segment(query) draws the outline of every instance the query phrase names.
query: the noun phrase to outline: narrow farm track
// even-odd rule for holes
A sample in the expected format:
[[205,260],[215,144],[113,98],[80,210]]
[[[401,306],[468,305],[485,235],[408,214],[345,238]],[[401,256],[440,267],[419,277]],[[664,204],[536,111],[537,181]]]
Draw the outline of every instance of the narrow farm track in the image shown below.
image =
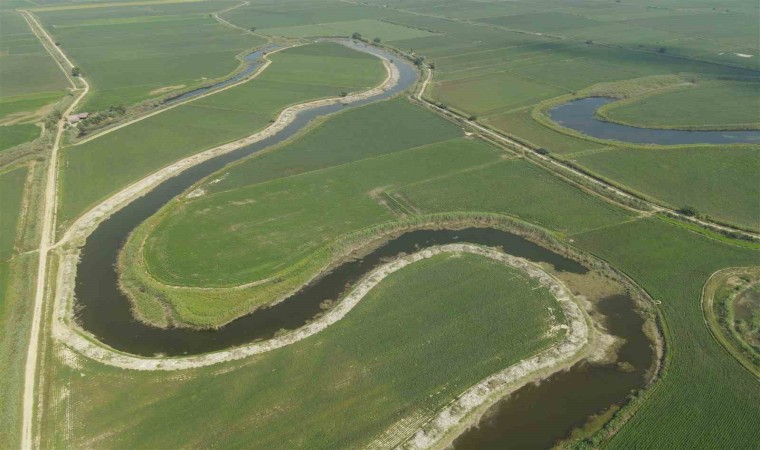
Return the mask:
[[[54,238],[56,214],[58,155],[66,122],[66,116],[72,113],[89,91],[90,87],[84,77],[77,77],[82,86],[74,100],[63,113],[58,123],[56,133],[50,154],[44,194],[43,205],[36,287],[33,305],[31,329],[25,367],[23,392],[21,448],[25,450],[34,448],[33,426],[34,422],[34,403],[38,364],[38,351],[48,268],[48,257]],[[71,61],[61,50],[32,14],[27,11],[19,11],[56,62],[72,84],[72,88],[76,90],[78,86],[69,74],[74,65]],[[61,63],[59,58],[64,61],[68,68]],[[57,57],[51,49],[56,49]]]
[[[590,175],[579,169],[570,166],[565,163],[550,156],[541,154],[536,150],[520,143],[493,130],[468,119],[461,115],[440,107],[424,97],[425,90],[432,79],[433,71],[428,68],[426,78],[414,97],[431,109],[442,115],[455,120],[503,144],[529,154],[544,163],[542,166],[551,170],[560,177],[565,177],[568,173],[600,189],[596,192],[617,204],[622,204],[619,199],[625,199],[634,204],[638,203],[647,205],[648,210],[636,208],[624,203],[625,208],[633,208],[643,214],[661,213],[677,217],[683,221],[698,225],[709,230],[725,233],[730,233],[741,236],[755,242],[760,241],[760,234],[725,225],[711,221],[685,215],[675,210],[636,196],[622,189]],[[605,192],[610,194],[600,194]]]
[[[46,277],[49,271],[48,258],[50,251],[76,239],[84,237],[111,213],[161,182],[188,168],[219,155],[274,135],[294,120],[299,111],[336,103],[348,104],[370,98],[396,86],[399,80],[399,70],[385,58],[380,56],[388,75],[380,85],[363,92],[353,94],[343,97],[318,100],[291,106],[282,111],[276,120],[263,130],[246,138],[205,151],[179,161],[123,189],[79,219],[58,242],[54,242],[57,198],[57,183],[58,156],[65,127],[65,117],[73,112],[91,88],[85,79],[79,76],[82,87],[77,96],[65,111],[59,123],[51,153],[51,162],[48,170],[44,196],[44,206],[39,250],[40,256],[38,267],[30,337],[24,376],[21,449],[28,450],[35,448],[38,442],[34,437],[36,385],[37,381],[40,339],[42,327],[44,299],[49,292],[54,292],[54,310],[58,311],[63,292],[68,292],[65,288],[71,287],[64,282],[67,262],[72,262],[76,268],[76,253],[73,262],[67,257],[71,254],[63,254],[58,266],[55,290],[46,284]],[[74,65],[37,21],[31,13],[23,11],[24,16],[30,25],[35,28],[35,33],[56,60],[60,57],[66,64],[58,63],[62,70],[66,71],[65,65],[69,66],[69,72]],[[53,334],[61,340],[59,321],[54,312]],[[96,347],[108,355],[113,355],[112,350]],[[69,333],[86,341],[81,335],[68,329]],[[272,62],[269,61],[256,72],[260,73]],[[220,89],[211,92],[206,95],[218,93]],[[154,111],[151,115],[158,114],[162,111]],[[54,48],[58,55],[51,52]]]

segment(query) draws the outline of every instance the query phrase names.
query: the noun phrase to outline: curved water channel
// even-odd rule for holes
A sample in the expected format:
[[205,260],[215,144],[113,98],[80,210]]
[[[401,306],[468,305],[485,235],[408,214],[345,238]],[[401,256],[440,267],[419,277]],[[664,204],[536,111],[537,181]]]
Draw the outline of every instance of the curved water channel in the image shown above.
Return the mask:
[[168,98],[162,102],[165,104],[169,104],[187,100],[191,98],[199,96],[208,92],[222,88],[236,83],[246,78],[263,65],[261,58],[270,52],[281,47],[272,43],[261,48],[251,52],[244,56],[243,61],[247,64],[242,71],[222,81],[205,86]]
[[571,101],[553,108],[548,111],[550,118],[559,124],[565,127],[599,139],[614,140],[625,142],[645,144],[673,145],[686,144],[721,144],[744,143],[760,143],[760,131],[751,130],[721,131],[699,131],[641,128],[601,120],[596,116],[596,112],[600,107],[618,100],[605,97],[589,97]]
[[[103,221],[87,239],[77,269],[75,292],[78,324],[105,344],[117,350],[142,356],[196,354],[225,349],[272,337],[277,330],[298,328],[322,311],[319,306],[325,299],[337,299],[345,289],[383,261],[402,253],[410,253],[429,246],[454,242],[467,242],[503,248],[508,253],[535,261],[550,263],[559,271],[585,273],[587,269],[576,262],[507,232],[484,228],[470,228],[462,230],[423,230],[409,232],[390,240],[361,259],[345,262],[283,302],[240,318],[217,330],[161,329],[148,326],[133,318],[129,301],[118,288],[118,277],[115,267],[119,251],[131,231],[165,204],[195,183],[232,162],[288,139],[314,119],[347,108],[366,104],[394,96],[411,86],[416,81],[416,71],[410,64],[380,49],[362,46],[361,50],[391,58],[400,71],[400,80],[395,87],[374,97],[348,105],[334,104],[300,112],[294,121],[278,134],[251,145],[203,162],[166,181]],[[518,443],[524,448],[546,448],[586,421],[589,416],[622,402],[631,391],[640,388],[644,382],[644,373],[653,356],[641,327],[641,319],[633,310],[630,298],[605,299],[601,304],[607,306],[608,329],[629,341],[620,355],[635,366],[634,372],[622,372],[613,367],[578,363],[568,372],[557,374],[537,387],[527,386],[493,407],[488,420],[462,435],[455,443],[455,448],[501,447]],[[547,417],[545,411],[557,411]],[[540,435],[540,439],[531,439],[531,435]]]

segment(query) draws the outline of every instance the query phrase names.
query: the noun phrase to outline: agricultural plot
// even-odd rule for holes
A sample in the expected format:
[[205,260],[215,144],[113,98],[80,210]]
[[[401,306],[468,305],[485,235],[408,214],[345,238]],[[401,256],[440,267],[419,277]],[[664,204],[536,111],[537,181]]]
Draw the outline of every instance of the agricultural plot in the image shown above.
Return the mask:
[[17,248],[17,237],[21,221],[19,217],[23,214],[25,183],[28,172],[26,166],[0,172],[0,358],[0,365],[3,375],[0,379],[0,441],[11,446],[18,441],[15,425],[19,423],[20,389],[20,381],[23,371],[23,346],[27,337],[26,321],[29,315],[28,296],[20,295],[19,286],[29,282],[29,278],[18,272],[25,264],[34,260],[34,256],[27,255],[19,256]]
[[206,80],[221,77],[235,70],[241,64],[234,56],[245,50],[260,45],[264,42],[261,38],[224,26],[212,18],[209,13],[231,6],[228,2],[207,2],[83,9],[41,10],[36,13],[48,31],[84,73],[91,85],[91,91],[80,110],[87,111],[100,110],[119,105],[129,105],[176,90],[202,84]]
[[40,128],[32,124],[41,121],[52,111],[52,105],[62,98],[64,90],[69,87],[67,79],[37,38],[21,15],[14,11],[0,10],[0,72],[0,151],[35,139],[40,133]]
[[505,130],[511,135],[534,146],[545,148],[553,153],[564,154],[600,149],[602,145],[598,143],[584,140],[561,133],[543,125],[533,120],[531,113],[532,108],[526,108],[517,111],[490,116],[482,121],[498,130]]
[[40,133],[40,127],[34,124],[19,124],[17,125],[12,125],[0,126],[0,151],[13,147],[22,143],[31,141],[38,137]]
[[19,215],[24,189],[24,184],[27,172],[26,168],[20,168],[0,173],[0,204],[2,204],[2,209],[0,212],[0,262],[5,262],[12,256],[15,241]]
[[464,210],[500,213],[517,217],[521,219],[561,233],[571,233],[608,226],[632,219],[631,215],[623,210],[587,194],[527,162],[522,160],[502,161],[428,181],[409,185],[399,190],[400,195],[421,210],[431,212],[460,211]]
[[481,143],[459,138],[380,156],[302,175],[277,179],[259,184],[240,186],[217,193],[181,200],[163,212],[149,238],[150,244],[143,247],[148,269],[153,276],[168,283],[198,286],[221,286],[245,283],[270,277],[279,269],[290,266],[341,235],[394,219],[394,214],[373,197],[394,187],[449,174],[499,159],[496,150]]
[[292,37],[323,36],[342,36],[346,37],[351,36],[355,31],[370,39],[379,38],[384,42],[391,42],[406,39],[429,36],[432,33],[426,31],[414,29],[372,19],[350,21],[326,23],[315,25],[311,25],[265,29],[261,30],[262,33],[273,35]]
[[636,126],[652,128],[715,128],[736,129],[760,127],[760,82],[736,81],[712,81],[706,80],[690,86],[630,101],[620,105],[612,105],[600,113],[608,120]]
[[703,147],[654,150],[650,149],[622,149],[579,155],[576,159],[579,163],[610,180],[620,183],[648,196],[659,199],[676,208],[690,206],[717,219],[756,229],[760,228],[760,205],[757,200],[760,196],[760,187],[757,182],[757,175],[760,170],[760,152],[756,146],[733,146],[729,147]]
[[[64,149],[61,178],[62,194],[58,218],[62,225],[74,218],[86,208],[115,190],[169,163],[189,154],[249,135],[264,127],[286,106],[314,99],[337,96],[343,91],[359,91],[380,83],[386,75],[379,60],[371,56],[350,50],[339,44],[323,43],[303,48],[294,48],[272,55],[273,64],[256,79],[214,95],[185,104],[94,140]],[[112,167],[120,167],[117,172],[111,171]]]
[[124,371],[77,358],[64,365],[55,357],[56,373],[53,390],[64,389],[70,394],[56,407],[76,418],[65,425],[45,423],[50,433],[42,445],[82,447],[97,437],[99,448],[167,448],[181,442],[191,447],[312,448],[363,448],[373,443],[389,448],[399,443],[458,394],[490,374],[538,352],[560,339],[562,334],[549,332],[551,325],[565,322],[563,317],[552,318],[559,306],[549,292],[521,273],[479,256],[445,254],[410,265],[384,279],[344,319],[311,337],[245,362],[175,373]]
[[[295,142],[245,161],[212,176],[140,227],[127,245],[120,265],[130,269],[122,273],[122,286],[127,286],[144,320],[164,324],[163,313],[140,292],[159,292],[164,301],[173,305],[174,322],[206,327],[225,323],[243,313],[272,301],[297,279],[308,279],[324,264],[330,264],[330,253],[322,250],[343,237],[377,225],[427,213],[455,212],[498,213],[536,222],[564,234],[608,226],[633,218],[629,214],[587,194],[522,161],[504,161],[509,155],[478,140],[459,138],[439,141],[444,135],[459,136],[459,129],[399,99],[339,115]],[[270,279],[287,280],[274,285],[269,281],[233,291],[223,287]],[[163,283],[216,289],[167,290]]]
[[[729,445],[739,448],[752,448],[760,437],[756,424],[758,403],[760,399],[756,378],[747,371],[716,342],[705,325],[700,303],[701,288],[712,273],[724,267],[757,265],[760,260],[759,252],[719,242],[656,219],[637,221],[574,236],[575,244],[600,256],[633,278],[657,301],[667,327],[669,359],[665,374],[654,392],[611,442],[610,448],[629,448],[633,444],[646,448],[681,446],[711,448]],[[702,433],[707,428],[711,433]]]
[[[297,175],[385,154],[460,137],[463,133],[457,126],[423,109],[413,105],[402,97],[344,112],[326,121],[297,140],[236,164],[224,170],[222,174],[202,186],[205,192],[214,193],[260,183],[278,178]],[[383,136],[383,139],[365,139],[372,135]]]
[[437,101],[478,116],[487,116],[535,104],[541,100],[569,93],[569,90],[550,85],[537,83],[526,78],[505,73],[497,73],[477,77],[454,80],[433,84],[431,97]]

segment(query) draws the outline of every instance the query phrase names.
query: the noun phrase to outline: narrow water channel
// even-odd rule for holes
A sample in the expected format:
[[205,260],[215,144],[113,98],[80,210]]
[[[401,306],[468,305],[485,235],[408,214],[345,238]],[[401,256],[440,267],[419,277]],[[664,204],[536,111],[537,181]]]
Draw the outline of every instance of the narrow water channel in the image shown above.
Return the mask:
[[596,138],[634,143],[668,145],[691,144],[720,144],[743,143],[760,143],[760,131],[743,130],[731,131],[699,131],[639,128],[601,120],[596,116],[596,112],[600,107],[613,102],[618,99],[602,97],[590,97],[568,102],[549,110],[549,115],[552,120],[563,126]]
[[[283,141],[302,129],[313,119],[342,110],[348,106],[337,104],[301,112],[295,121],[275,136],[195,166],[161,184],[144,196],[134,201],[107,219],[87,238],[77,270],[75,293],[78,323],[104,343],[119,351],[146,356],[163,355],[172,356],[198,354],[225,349],[272,337],[279,329],[296,329],[322,311],[318,306],[326,299],[336,300],[344,290],[386,259],[402,253],[410,253],[429,246],[457,242],[467,242],[503,248],[506,252],[532,260],[551,264],[559,271],[584,273],[588,270],[578,263],[512,234],[487,228],[472,228],[461,230],[421,230],[406,233],[389,241],[362,258],[344,263],[281,303],[240,318],[218,330],[198,331],[183,329],[160,329],[144,325],[133,318],[128,300],[119,289],[115,266],[119,251],[131,231],[165,204],[195,183],[232,162]],[[653,357],[629,299],[613,297],[601,303],[602,311],[608,318],[610,331],[628,340],[619,357],[635,366],[635,372],[621,372],[612,367],[580,364],[568,372],[555,375],[538,386],[528,386],[497,406],[490,420],[469,431],[456,442],[456,448],[509,447],[547,448],[593,414],[624,401],[629,391],[643,385],[643,372]],[[390,97],[406,89],[416,81],[416,71],[411,65],[377,48],[370,47],[362,50],[391,57],[401,73],[397,87],[349,107],[354,107]]]
[[277,45],[271,44],[249,53],[242,58],[246,65],[243,70],[229,78],[219,82],[192,90],[166,99],[163,103],[168,104],[184,101],[204,94],[213,90],[216,90],[236,83],[246,78],[263,65],[262,56],[281,47]]

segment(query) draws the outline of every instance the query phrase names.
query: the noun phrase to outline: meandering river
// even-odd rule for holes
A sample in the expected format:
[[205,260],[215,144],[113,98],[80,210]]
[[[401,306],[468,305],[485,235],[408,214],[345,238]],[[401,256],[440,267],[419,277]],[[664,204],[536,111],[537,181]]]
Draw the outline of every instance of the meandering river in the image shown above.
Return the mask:
[[744,143],[760,143],[760,131],[747,130],[727,131],[698,131],[640,128],[601,120],[596,116],[596,112],[600,107],[613,102],[618,99],[602,97],[590,97],[572,101],[553,108],[548,112],[551,119],[563,126],[595,138],[634,143],[667,145],[690,144],[721,144]]
[[[391,97],[414,85],[417,73],[411,64],[378,48],[349,43],[358,49],[390,58],[399,70],[400,78],[396,86],[378,95],[347,106],[336,104],[303,111],[280,133],[256,143],[201,163],[166,181],[103,221],[87,239],[77,269],[75,293],[78,324],[105,344],[120,351],[143,356],[197,354],[220,350],[272,337],[277,330],[298,328],[320,312],[320,303],[327,299],[337,299],[345,289],[384,260],[402,253],[410,253],[429,246],[455,242],[468,242],[502,248],[510,254],[553,265],[556,270],[582,274],[588,270],[582,265],[510,233],[484,228],[470,228],[462,230],[422,230],[409,232],[390,240],[362,258],[343,263],[281,303],[240,318],[218,330],[160,329],[142,324],[132,317],[129,300],[119,290],[115,265],[120,249],[132,230],[196,182],[233,162],[288,139],[314,119],[351,107],[355,107]],[[626,339],[627,343],[620,352],[620,359],[631,364],[633,371],[621,371],[614,365],[593,365],[580,362],[568,372],[559,373],[537,386],[528,386],[496,405],[489,419],[466,433],[455,442],[456,448],[471,448],[517,446],[524,448],[546,448],[586,421],[590,415],[604,411],[612,405],[622,403],[630,391],[640,388],[644,382],[644,373],[654,357],[629,298],[615,297],[601,301],[601,311],[607,318],[610,331]],[[219,84],[202,89],[217,89]],[[193,91],[183,95],[201,95]]]

